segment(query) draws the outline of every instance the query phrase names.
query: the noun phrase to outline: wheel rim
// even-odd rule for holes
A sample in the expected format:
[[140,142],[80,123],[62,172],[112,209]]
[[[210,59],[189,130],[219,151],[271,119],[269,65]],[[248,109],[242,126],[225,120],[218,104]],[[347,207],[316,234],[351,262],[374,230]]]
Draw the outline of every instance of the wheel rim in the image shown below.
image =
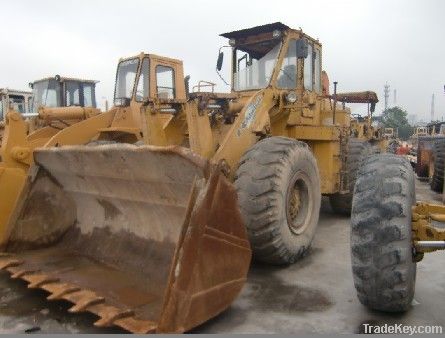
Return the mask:
[[308,226],[310,217],[312,213],[313,203],[312,199],[313,193],[311,189],[309,189],[310,183],[308,176],[301,172],[296,172],[293,176],[288,187],[286,197],[286,213],[288,226],[292,233],[298,235],[304,232]]

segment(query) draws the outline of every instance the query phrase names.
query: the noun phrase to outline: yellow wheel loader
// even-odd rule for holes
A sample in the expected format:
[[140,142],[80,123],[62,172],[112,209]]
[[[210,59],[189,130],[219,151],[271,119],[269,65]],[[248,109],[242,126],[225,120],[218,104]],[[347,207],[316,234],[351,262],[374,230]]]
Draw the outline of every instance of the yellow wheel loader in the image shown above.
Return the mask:
[[22,114],[23,117],[28,118],[29,130],[30,134],[39,129],[45,128],[48,129],[52,128],[56,132],[64,128],[80,121],[96,115],[100,113],[96,103],[95,87],[98,81],[91,80],[57,76],[41,79],[29,84],[33,91],[33,99],[31,108],[29,114]]
[[[22,109],[20,105],[9,105],[4,122],[4,136],[1,142],[0,163],[0,193],[1,197],[0,208],[0,243],[4,243],[8,237],[7,225],[16,206],[19,201],[28,173],[30,166],[33,162],[32,154],[34,149],[42,146],[61,130],[75,123],[96,115],[100,112],[96,107],[95,96],[95,81],[61,77],[57,76],[36,81],[30,85],[33,89],[33,96],[28,95],[28,100],[23,101],[29,106],[29,110]],[[22,103],[23,107],[27,107]]]
[[32,92],[18,90],[14,90],[6,88],[0,88],[0,144],[1,144],[3,136],[5,124],[5,116],[9,109],[11,108],[21,114],[29,113],[31,111],[32,99]]
[[361,92],[340,93],[336,95],[337,102],[348,103],[367,103],[367,115],[363,116],[359,114],[353,114],[353,118],[351,120],[351,136],[360,139],[368,140],[374,143],[378,143],[382,141],[383,137],[381,128],[376,128],[372,122],[372,114],[375,110],[376,103],[378,103],[378,98],[376,93],[371,91],[367,91]]
[[356,291],[360,302],[371,309],[389,312],[402,312],[410,309],[415,290],[416,264],[423,259],[425,253],[445,249],[445,205],[417,202],[415,196],[415,176],[409,161],[403,157],[392,154],[379,154],[367,158],[359,173],[354,192],[351,220],[351,247],[352,269]]
[[[73,303],[72,312],[90,311],[98,316],[97,326],[118,326],[135,333],[160,332],[184,332],[202,323],[226,309],[237,296],[245,282],[252,254],[258,260],[274,264],[290,264],[307,253],[316,230],[322,194],[347,201],[351,199],[351,171],[347,159],[350,128],[350,112],[322,91],[321,44],[301,31],[292,29],[280,22],[222,34],[229,39],[232,69],[230,93],[188,92],[188,77],[184,81],[182,61],[146,54],[120,60],[117,69],[113,109],[66,128],[58,133],[40,149],[34,151],[34,161],[20,201],[7,227],[8,233],[0,266],[14,277],[26,280],[30,286],[49,291],[48,299],[64,299]],[[221,70],[224,54],[220,51],[216,70]]]

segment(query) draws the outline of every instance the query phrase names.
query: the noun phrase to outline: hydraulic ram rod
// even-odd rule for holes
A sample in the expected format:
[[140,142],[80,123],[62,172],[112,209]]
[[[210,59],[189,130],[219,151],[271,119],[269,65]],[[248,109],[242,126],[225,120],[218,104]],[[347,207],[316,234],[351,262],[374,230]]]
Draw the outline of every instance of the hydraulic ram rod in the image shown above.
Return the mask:
[[416,247],[419,249],[427,249],[425,248],[432,249],[436,249],[440,250],[441,249],[445,249],[445,241],[417,241],[416,243]]

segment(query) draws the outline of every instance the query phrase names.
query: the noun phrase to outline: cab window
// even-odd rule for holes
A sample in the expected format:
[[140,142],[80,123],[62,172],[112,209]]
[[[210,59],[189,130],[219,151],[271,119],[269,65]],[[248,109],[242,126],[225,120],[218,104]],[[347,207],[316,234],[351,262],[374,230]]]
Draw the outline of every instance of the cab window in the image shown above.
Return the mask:
[[9,104],[12,109],[22,114],[26,113],[25,108],[25,100],[24,96],[18,95],[10,95],[9,98]]
[[296,45],[296,40],[289,40],[289,46],[286,55],[283,60],[282,66],[278,75],[277,82],[277,87],[282,88],[289,89],[296,88],[297,84],[297,68]]
[[76,81],[66,81],[65,86],[65,100],[66,100],[65,104],[67,107],[72,106],[81,106],[80,99],[80,83]]
[[120,98],[124,98],[131,99],[135,81],[138,68],[139,64],[139,58],[134,58],[136,59],[131,59],[120,62],[117,71],[116,80],[115,95],[115,99]]
[[142,64],[136,92],[136,101],[140,102],[145,100],[149,98],[149,60],[148,58],[144,58]]
[[88,107],[96,107],[95,96],[95,85],[92,83],[83,83],[83,106]]
[[312,91],[313,89],[313,48],[311,44],[309,44],[308,47],[308,57],[304,59],[304,88],[307,90]]
[[173,68],[165,66],[158,65],[156,68],[156,89],[158,98],[165,99],[174,99],[175,97],[174,76],[174,72]]
[[322,90],[321,85],[321,62],[320,51],[319,49],[315,49],[314,58],[314,74],[315,80],[314,78],[315,91],[319,94],[321,94]]
[[34,97],[30,96],[28,98],[28,113],[32,113],[33,111],[33,98]]

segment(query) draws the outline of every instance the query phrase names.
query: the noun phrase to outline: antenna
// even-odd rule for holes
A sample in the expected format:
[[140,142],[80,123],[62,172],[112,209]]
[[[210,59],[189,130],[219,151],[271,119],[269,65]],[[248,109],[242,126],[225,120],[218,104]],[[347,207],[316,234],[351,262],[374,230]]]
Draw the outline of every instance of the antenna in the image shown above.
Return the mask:
[[387,82],[384,86],[384,100],[385,100],[384,104],[385,110],[384,108],[385,112],[388,108],[389,95],[390,87]]
[[434,121],[434,115],[435,111],[434,113],[435,103],[435,96],[436,95],[432,94],[431,107],[431,121]]

